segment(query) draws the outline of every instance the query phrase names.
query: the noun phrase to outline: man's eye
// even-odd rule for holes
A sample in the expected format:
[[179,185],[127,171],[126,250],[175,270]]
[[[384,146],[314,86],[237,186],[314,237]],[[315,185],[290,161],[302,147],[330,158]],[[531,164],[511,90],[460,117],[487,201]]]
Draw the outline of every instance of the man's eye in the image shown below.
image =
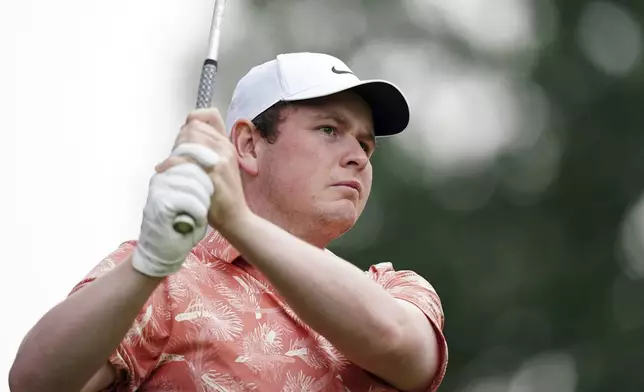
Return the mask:
[[369,153],[371,149],[369,145],[367,143],[361,142],[360,143],[360,144],[363,149],[366,153]]
[[331,126],[323,126],[318,129],[325,134],[332,135],[336,133],[336,128]]

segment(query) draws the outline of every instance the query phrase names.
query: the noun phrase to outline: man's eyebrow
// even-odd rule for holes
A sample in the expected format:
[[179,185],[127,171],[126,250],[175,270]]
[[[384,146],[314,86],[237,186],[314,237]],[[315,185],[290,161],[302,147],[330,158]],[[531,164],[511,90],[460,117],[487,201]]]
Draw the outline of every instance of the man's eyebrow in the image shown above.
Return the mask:
[[[347,118],[338,113],[330,112],[321,112],[315,114],[314,117],[319,120],[331,119],[335,121],[344,126],[348,126],[349,122]],[[365,138],[369,140],[375,146],[377,142],[374,131],[370,128],[366,128],[366,132],[364,134]]]
[[343,116],[338,113],[330,112],[325,112],[319,112],[314,114],[315,119],[331,119],[335,120],[340,123],[344,124],[348,124],[348,120]]

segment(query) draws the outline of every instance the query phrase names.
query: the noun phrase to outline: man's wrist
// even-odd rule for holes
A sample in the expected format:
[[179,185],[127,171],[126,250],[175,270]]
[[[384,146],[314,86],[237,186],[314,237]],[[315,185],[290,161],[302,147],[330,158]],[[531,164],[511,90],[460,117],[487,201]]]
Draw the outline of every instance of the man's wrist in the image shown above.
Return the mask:
[[176,272],[181,268],[183,261],[171,263],[165,263],[158,259],[156,259],[154,255],[147,252],[142,243],[139,242],[132,253],[131,260],[131,265],[134,270],[143,276],[144,276],[154,279],[161,279]]
[[252,229],[255,220],[260,218],[248,208],[246,208],[236,215],[235,219],[231,219],[224,225],[223,225],[218,229],[223,236],[230,241],[237,243],[240,241],[244,241],[245,236],[247,236]]

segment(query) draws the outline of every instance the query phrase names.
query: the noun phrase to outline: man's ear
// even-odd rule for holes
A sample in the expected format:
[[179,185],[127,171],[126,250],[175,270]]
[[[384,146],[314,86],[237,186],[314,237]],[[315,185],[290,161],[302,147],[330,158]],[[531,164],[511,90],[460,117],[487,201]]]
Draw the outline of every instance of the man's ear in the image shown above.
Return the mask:
[[257,143],[259,140],[256,128],[252,122],[243,119],[237,121],[234,125],[231,131],[231,141],[233,144],[237,153],[240,168],[249,175],[254,176],[258,175],[257,148]]

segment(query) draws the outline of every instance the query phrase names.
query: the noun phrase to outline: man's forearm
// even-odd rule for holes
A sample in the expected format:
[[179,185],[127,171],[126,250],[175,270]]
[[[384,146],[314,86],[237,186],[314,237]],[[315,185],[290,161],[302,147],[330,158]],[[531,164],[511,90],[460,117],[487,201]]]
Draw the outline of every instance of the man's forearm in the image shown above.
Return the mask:
[[375,367],[380,367],[383,360],[390,363],[398,353],[396,345],[400,340],[402,331],[409,318],[398,302],[379,285],[370,279],[357,267],[297,238],[262,218],[251,214],[238,228],[224,234],[249,262],[261,270],[302,320],[327,339],[349,359],[360,366],[377,374]]
[[32,329],[27,335],[20,348],[10,374],[10,383],[14,385],[16,391],[30,390],[67,391],[80,390],[83,386],[104,364],[117,347],[131,326],[137,314],[159,283],[160,279],[147,277],[137,272],[131,266],[131,256],[113,270],[70,296],[47,313]]

